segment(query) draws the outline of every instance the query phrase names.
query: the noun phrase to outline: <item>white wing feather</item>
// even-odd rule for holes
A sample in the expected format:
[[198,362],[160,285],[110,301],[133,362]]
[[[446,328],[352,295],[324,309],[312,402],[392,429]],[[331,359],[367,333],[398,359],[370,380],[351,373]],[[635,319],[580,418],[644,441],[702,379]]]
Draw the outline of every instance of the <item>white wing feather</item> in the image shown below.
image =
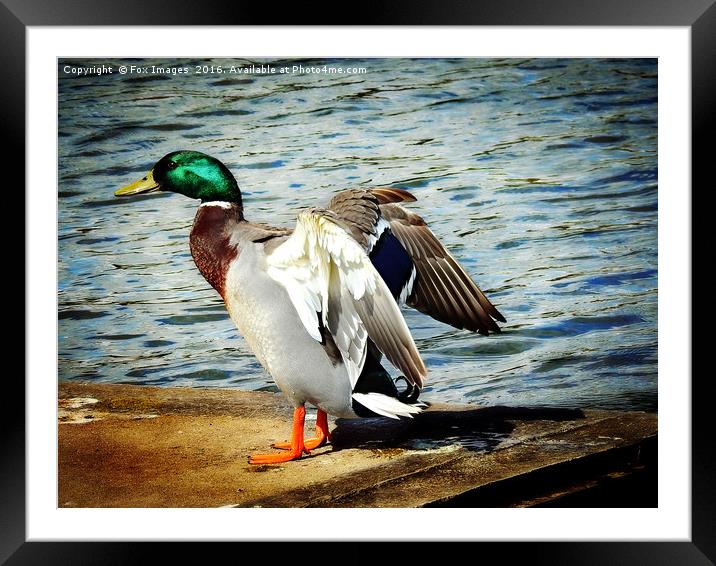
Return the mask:
[[423,403],[410,405],[403,403],[397,399],[389,396],[374,392],[368,393],[353,393],[352,397],[357,401],[375,413],[391,418],[396,419],[402,416],[412,418],[414,414],[420,413],[425,405]]
[[267,258],[269,276],[284,286],[305,328],[314,339],[321,341],[319,318],[332,335],[345,363],[352,387],[356,384],[365,362],[369,335],[392,363],[421,383],[425,370],[401,313],[388,288],[361,246],[342,228],[318,211],[305,211],[299,215],[296,228],[290,237]]

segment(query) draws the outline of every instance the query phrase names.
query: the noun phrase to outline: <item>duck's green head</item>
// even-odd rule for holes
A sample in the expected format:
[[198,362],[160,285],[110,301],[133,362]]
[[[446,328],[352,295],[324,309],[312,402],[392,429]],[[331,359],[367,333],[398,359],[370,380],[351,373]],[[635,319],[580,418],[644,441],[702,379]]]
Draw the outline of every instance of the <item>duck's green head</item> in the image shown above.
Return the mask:
[[222,201],[242,204],[241,195],[238,185],[234,177],[225,165],[217,159],[208,155],[194,151],[177,151],[168,154],[158,161],[150,171],[141,179],[114,192],[117,197],[160,191],[167,191],[179,193],[194,199],[199,199],[203,202]]

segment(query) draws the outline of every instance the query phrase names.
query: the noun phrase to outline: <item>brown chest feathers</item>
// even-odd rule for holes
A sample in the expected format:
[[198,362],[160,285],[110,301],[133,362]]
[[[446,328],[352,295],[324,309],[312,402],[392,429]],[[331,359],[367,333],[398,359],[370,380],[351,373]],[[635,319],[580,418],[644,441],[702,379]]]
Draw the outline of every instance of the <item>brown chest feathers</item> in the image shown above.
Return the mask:
[[190,250],[195,263],[199,270],[207,281],[224,298],[226,275],[231,263],[237,256],[239,252],[236,242],[232,243],[231,238],[233,232],[237,225],[242,219],[241,209],[236,204],[219,203],[203,205],[198,209],[190,236]]

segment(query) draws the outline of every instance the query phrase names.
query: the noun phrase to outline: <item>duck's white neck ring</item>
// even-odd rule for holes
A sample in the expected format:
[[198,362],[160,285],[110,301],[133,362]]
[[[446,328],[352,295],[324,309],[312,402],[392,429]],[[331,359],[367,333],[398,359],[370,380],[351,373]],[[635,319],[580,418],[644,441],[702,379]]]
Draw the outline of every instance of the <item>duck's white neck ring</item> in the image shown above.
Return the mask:
[[205,207],[213,206],[220,207],[225,209],[229,209],[232,207],[232,203],[231,203],[227,201],[208,201],[210,202],[205,202],[200,205],[200,208]]

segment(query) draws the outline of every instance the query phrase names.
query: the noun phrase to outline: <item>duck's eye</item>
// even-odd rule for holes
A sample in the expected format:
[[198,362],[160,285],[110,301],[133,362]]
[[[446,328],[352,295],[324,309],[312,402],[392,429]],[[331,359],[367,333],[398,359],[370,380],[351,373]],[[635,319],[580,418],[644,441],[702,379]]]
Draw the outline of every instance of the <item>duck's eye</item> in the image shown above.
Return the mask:
[[177,165],[175,162],[171,161],[170,161],[167,163],[167,168],[170,170],[176,169]]

